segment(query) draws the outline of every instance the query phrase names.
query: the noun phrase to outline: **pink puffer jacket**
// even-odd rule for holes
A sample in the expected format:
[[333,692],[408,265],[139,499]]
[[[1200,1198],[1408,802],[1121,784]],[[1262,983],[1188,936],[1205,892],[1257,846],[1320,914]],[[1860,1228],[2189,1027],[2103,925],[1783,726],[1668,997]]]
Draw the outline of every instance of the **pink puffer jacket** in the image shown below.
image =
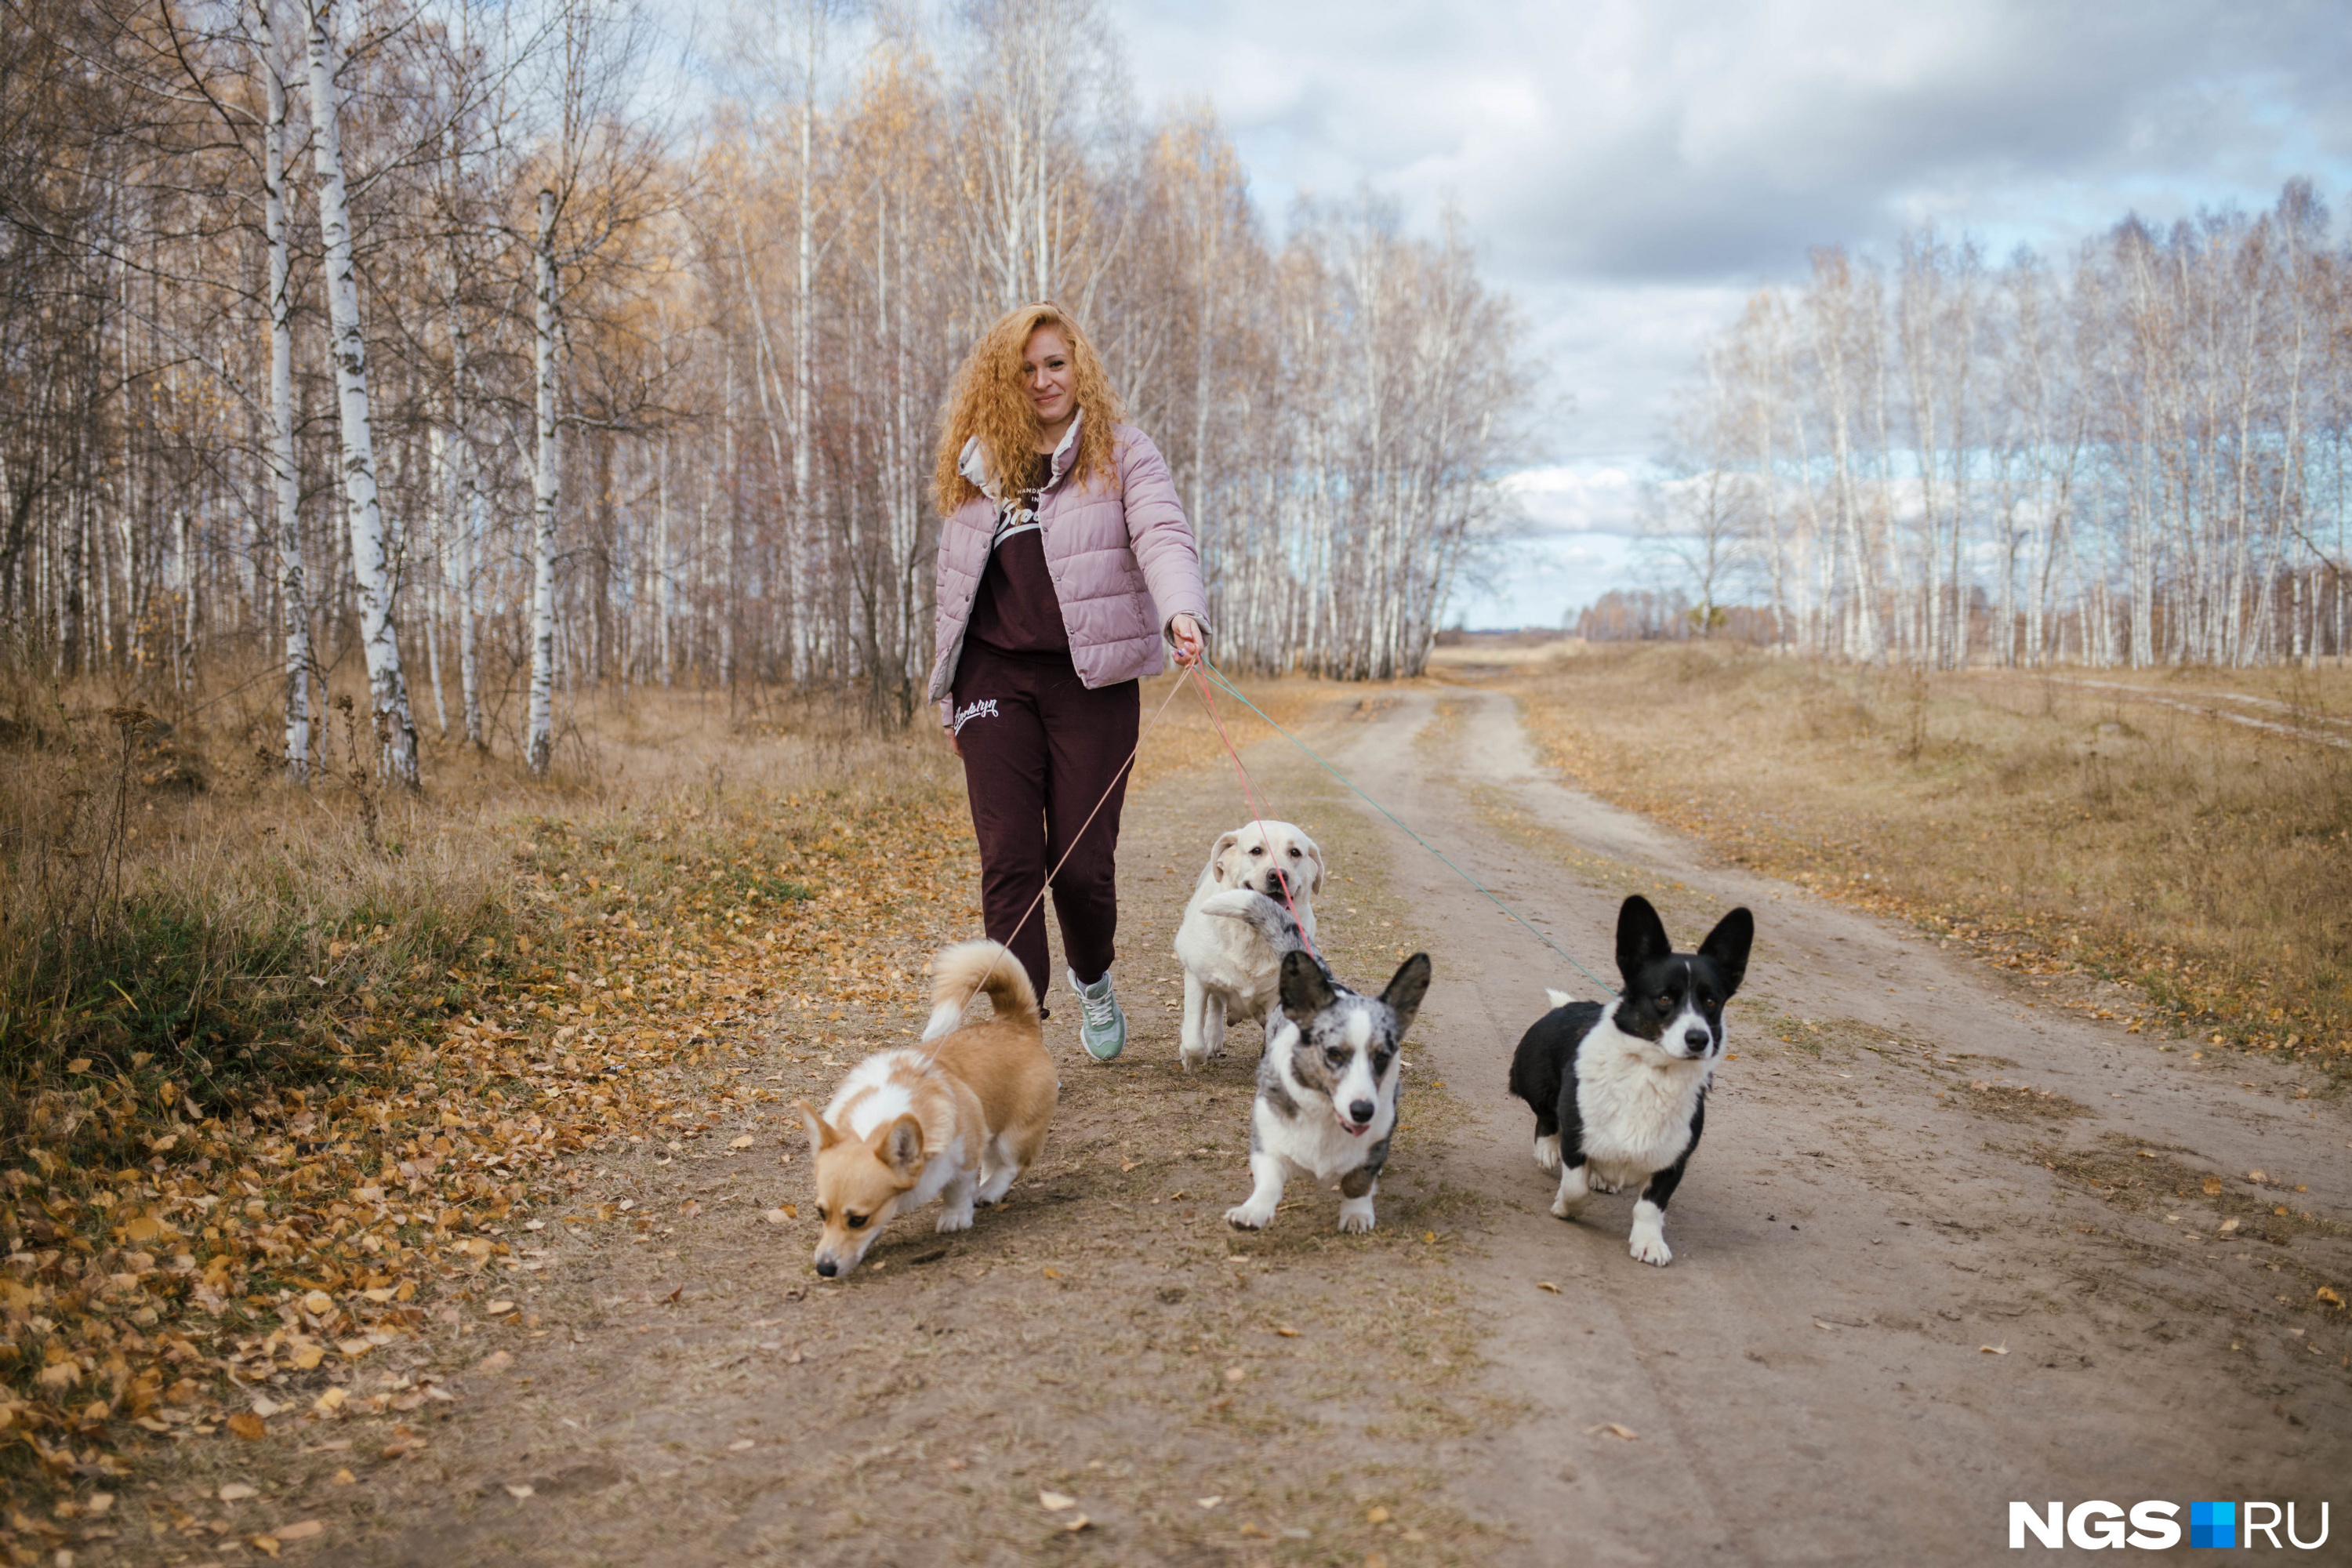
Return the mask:
[[[1044,552],[1069,637],[1074,668],[1089,689],[1156,674],[1166,668],[1163,637],[1168,622],[1187,613],[1206,626],[1205,601],[1195,543],[1163,457],[1145,434],[1124,425],[1116,426],[1113,458],[1118,484],[1062,482],[1076,451],[1079,423],[1075,420],[1054,453],[1052,479],[1038,500]],[[963,449],[961,470],[986,493],[967,502],[943,521],[938,554],[934,664],[927,700],[949,700],[974,597],[985,567],[998,514],[994,486],[976,439]]]

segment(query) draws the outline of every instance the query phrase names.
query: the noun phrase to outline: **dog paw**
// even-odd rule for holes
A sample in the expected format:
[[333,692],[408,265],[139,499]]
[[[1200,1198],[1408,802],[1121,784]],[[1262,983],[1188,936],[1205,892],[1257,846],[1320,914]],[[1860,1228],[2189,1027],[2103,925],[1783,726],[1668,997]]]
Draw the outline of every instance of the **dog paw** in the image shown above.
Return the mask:
[[1272,1207],[1263,1208],[1245,1203],[1226,1210],[1224,1217],[1229,1224],[1238,1228],[1261,1229],[1267,1227],[1275,1215]]
[[1565,1197],[1556,1197],[1550,1206],[1550,1213],[1555,1216],[1565,1220],[1576,1218],[1585,1205],[1582,1196],[1572,1200]]
[[1352,1204],[1342,1204],[1337,1228],[1343,1234],[1364,1234],[1375,1228],[1376,1220],[1371,1205],[1368,1202],[1360,1207]]
[[936,1224],[936,1230],[942,1233],[961,1231],[971,1229],[973,1224],[973,1214],[967,1208],[960,1211],[952,1210],[942,1212]]
[[1661,1232],[1636,1232],[1631,1237],[1629,1250],[1632,1257],[1638,1261],[1663,1268],[1671,1262],[1673,1255]]
[[1621,1191],[1621,1184],[1601,1177],[1588,1169],[1586,1180],[1588,1187],[1591,1191],[1602,1194],[1613,1194]]
[[1533,1149],[1534,1161],[1539,1169],[1548,1172],[1558,1172],[1561,1160],[1559,1134],[1536,1138]]

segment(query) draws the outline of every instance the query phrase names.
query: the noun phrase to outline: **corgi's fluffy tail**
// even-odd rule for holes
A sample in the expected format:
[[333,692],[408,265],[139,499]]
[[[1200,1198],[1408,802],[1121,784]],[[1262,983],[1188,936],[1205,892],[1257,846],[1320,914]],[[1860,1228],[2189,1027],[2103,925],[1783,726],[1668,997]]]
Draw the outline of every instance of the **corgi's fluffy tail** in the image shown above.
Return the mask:
[[1571,1004],[1576,1000],[1570,993],[1555,988],[1546,988],[1546,994],[1552,1007],[1556,1009]]
[[1201,913],[1241,921],[1255,927],[1265,938],[1278,955],[1305,948],[1298,924],[1283,904],[1255,889],[1238,889],[1211,896],[1197,906]]
[[933,1010],[921,1037],[928,1042],[959,1027],[966,1005],[982,990],[990,996],[997,1018],[1021,1018],[1033,1025],[1041,1023],[1038,1001],[1024,968],[1004,945],[990,940],[951,945],[936,955],[933,963]]

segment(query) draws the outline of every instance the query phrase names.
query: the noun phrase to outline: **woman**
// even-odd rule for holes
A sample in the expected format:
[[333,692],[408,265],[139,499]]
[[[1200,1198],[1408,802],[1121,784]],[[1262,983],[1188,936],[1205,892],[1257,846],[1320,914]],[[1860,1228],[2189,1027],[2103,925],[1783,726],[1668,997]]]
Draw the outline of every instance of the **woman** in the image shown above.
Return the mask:
[[960,371],[941,433],[934,495],[944,520],[938,556],[936,658],[929,690],[964,767],[981,858],[986,934],[1011,946],[1042,999],[1048,988],[1043,919],[1023,921],[1056,863],[1052,887],[1070,984],[1080,1002],[1080,1040],[1094,1059],[1110,1061],[1124,1048],[1126,1023],[1110,982],[1117,920],[1114,856],[1128,762],[1139,738],[1139,679],[1164,669],[1163,638],[1183,665],[1200,657],[1206,612],[1195,546],[1165,461],[1147,436],[1125,424],[1097,354],[1076,322],[1051,303],[1012,310],[983,335]]

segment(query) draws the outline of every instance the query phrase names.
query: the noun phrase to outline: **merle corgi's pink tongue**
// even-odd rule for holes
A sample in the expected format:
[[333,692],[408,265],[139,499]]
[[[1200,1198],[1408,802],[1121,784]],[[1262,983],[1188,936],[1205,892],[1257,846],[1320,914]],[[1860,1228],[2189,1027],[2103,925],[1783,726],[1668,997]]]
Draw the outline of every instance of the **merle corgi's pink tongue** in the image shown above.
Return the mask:
[[1345,1131],[1351,1136],[1360,1137],[1369,1132],[1370,1121],[1360,1125],[1351,1122],[1335,1110],[1335,1118]]

